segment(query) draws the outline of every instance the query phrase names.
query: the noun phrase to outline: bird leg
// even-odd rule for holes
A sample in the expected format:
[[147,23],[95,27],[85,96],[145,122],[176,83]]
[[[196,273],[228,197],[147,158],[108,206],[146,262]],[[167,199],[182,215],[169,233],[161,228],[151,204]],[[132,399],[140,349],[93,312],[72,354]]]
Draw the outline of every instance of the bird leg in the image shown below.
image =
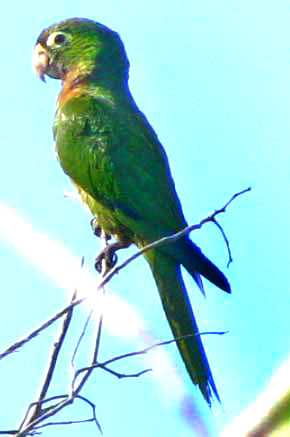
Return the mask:
[[95,262],[95,268],[100,274],[102,270],[102,261],[105,260],[106,266],[108,270],[112,269],[116,264],[118,260],[116,253],[118,250],[129,247],[131,243],[126,240],[119,240],[116,242],[106,246],[97,256]]

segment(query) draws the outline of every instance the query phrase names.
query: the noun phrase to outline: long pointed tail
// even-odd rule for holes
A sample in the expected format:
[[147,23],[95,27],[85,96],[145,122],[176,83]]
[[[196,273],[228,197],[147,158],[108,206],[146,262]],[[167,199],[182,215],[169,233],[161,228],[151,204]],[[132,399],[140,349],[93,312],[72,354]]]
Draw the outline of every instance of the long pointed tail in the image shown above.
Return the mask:
[[187,238],[183,240],[184,248],[184,253],[186,256],[182,263],[184,266],[193,277],[198,273],[203,276],[218,287],[228,293],[231,293],[230,285],[227,279],[223,273],[203,254],[198,246],[189,239]]
[[[161,298],[162,304],[175,339],[180,338],[190,334],[198,333],[198,329],[184,283],[182,278],[179,264],[173,259],[165,254],[158,252],[152,251],[146,256],[149,262]],[[219,401],[219,397],[200,336],[197,335],[176,341],[177,345],[187,370],[194,384],[198,385],[206,401],[210,404],[214,395]]]

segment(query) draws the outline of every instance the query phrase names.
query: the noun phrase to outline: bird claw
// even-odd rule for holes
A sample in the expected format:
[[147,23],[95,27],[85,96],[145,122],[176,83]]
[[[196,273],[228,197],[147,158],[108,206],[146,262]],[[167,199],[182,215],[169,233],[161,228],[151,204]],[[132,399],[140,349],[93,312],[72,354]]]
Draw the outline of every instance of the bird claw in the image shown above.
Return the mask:
[[[103,230],[101,226],[99,224],[96,218],[94,217],[93,217],[90,222],[91,227],[93,231],[94,235],[100,238],[103,236]],[[105,240],[107,241],[111,239],[111,236],[107,234],[105,234]]]
[[116,264],[118,260],[117,254],[115,252],[115,247],[111,247],[114,245],[109,245],[104,248],[96,258],[95,263],[95,268],[99,274],[100,273],[101,273],[103,269],[103,261],[105,261],[106,270],[109,270],[113,268]]
[[95,217],[91,219],[90,224],[91,227],[95,236],[100,237],[101,237],[102,229],[100,225],[98,223]]

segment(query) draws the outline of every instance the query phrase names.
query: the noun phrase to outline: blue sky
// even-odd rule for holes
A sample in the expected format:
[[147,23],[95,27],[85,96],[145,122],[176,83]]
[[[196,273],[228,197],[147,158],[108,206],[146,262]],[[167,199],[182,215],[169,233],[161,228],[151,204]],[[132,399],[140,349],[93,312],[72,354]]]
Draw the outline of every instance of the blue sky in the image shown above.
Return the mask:
[[[41,232],[80,259],[84,254],[88,267],[92,266],[97,246],[89,226],[90,215],[77,201],[63,197],[64,190],[72,190],[70,182],[62,172],[55,158],[51,129],[59,83],[49,79],[46,86],[31,73],[32,48],[42,28],[63,19],[78,16],[94,19],[119,32],[125,44],[131,65],[130,86],[137,103],[152,124],[167,151],[177,188],[188,222],[195,223],[223,204],[236,192],[252,185],[253,191],[236,200],[220,220],[230,241],[234,261],[227,272],[234,293],[230,297],[207,283],[205,301],[189,277],[184,275],[201,330],[230,330],[226,336],[203,338],[222,402],[210,412],[189,380],[173,345],[166,348],[181,373],[185,390],[198,404],[214,435],[218,434],[258,396],[276,370],[288,357],[290,340],[289,319],[289,157],[289,4],[285,1],[206,1],[178,0],[137,2],[128,0],[40,2],[32,1],[21,5],[6,3],[1,27],[2,55],[1,81],[2,109],[0,192],[0,205],[9,207],[30,224],[32,230]],[[37,267],[45,257],[40,248],[31,249],[29,240],[25,242],[28,252],[33,252],[34,261],[14,247],[23,240],[16,222],[7,221],[3,212],[0,218],[0,241],[2,289],[1,322],[1,351],[64,305],[67,297],[60,283]],[[116,380],[110,375],[100,372],[90,383],[86,393],[97,404],[97,414],[107,437],[122,435],[142,437],[146,435],[188,436],[192,433],[180,414],[180,404],[164,392],[153,376],[147,375],[137,380]],[[14,428],[37,391],[55,328],[51,329],[17,353],[2,361],[0,375],[1,393],[0,430]],[[145,261],[140,259],[113,280],[109,287],[112,292],[133,306],[156,339],[168,339],[171,335],[164,317],[156,289]],[[227,252],[221,236],[212,224],[191,235],[207,255],[226,272]],[[117,336],[107,331],[102,342],[102,356],[106,358],[141,347],[138,341]],[[80,427],[47,429],[45,435],[95,435],[95,428],[88,424]],[[62,367],[58,373],[54,389],[61,391],[70,369]],[[121,365],[123,370],[147,367],[145,361],[133,359]],[[81,322],[77,321],[63,355],[65,359]],[[79,310],[77,318],[85,318],[85,310]],[[82,408],[75,415],[85,414]]]

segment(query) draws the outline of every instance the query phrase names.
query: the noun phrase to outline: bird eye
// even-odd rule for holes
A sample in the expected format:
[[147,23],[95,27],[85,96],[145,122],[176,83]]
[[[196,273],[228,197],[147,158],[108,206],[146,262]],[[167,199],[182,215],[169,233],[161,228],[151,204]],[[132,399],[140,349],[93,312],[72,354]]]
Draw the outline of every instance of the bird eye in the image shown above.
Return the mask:
[[46,45],[49,47],[56,45],[59,45],[57,46],[64,44],[67,40],[67,38],[65,34],[61,32],[55,32],[50,35],[49,36],[46,42]]

